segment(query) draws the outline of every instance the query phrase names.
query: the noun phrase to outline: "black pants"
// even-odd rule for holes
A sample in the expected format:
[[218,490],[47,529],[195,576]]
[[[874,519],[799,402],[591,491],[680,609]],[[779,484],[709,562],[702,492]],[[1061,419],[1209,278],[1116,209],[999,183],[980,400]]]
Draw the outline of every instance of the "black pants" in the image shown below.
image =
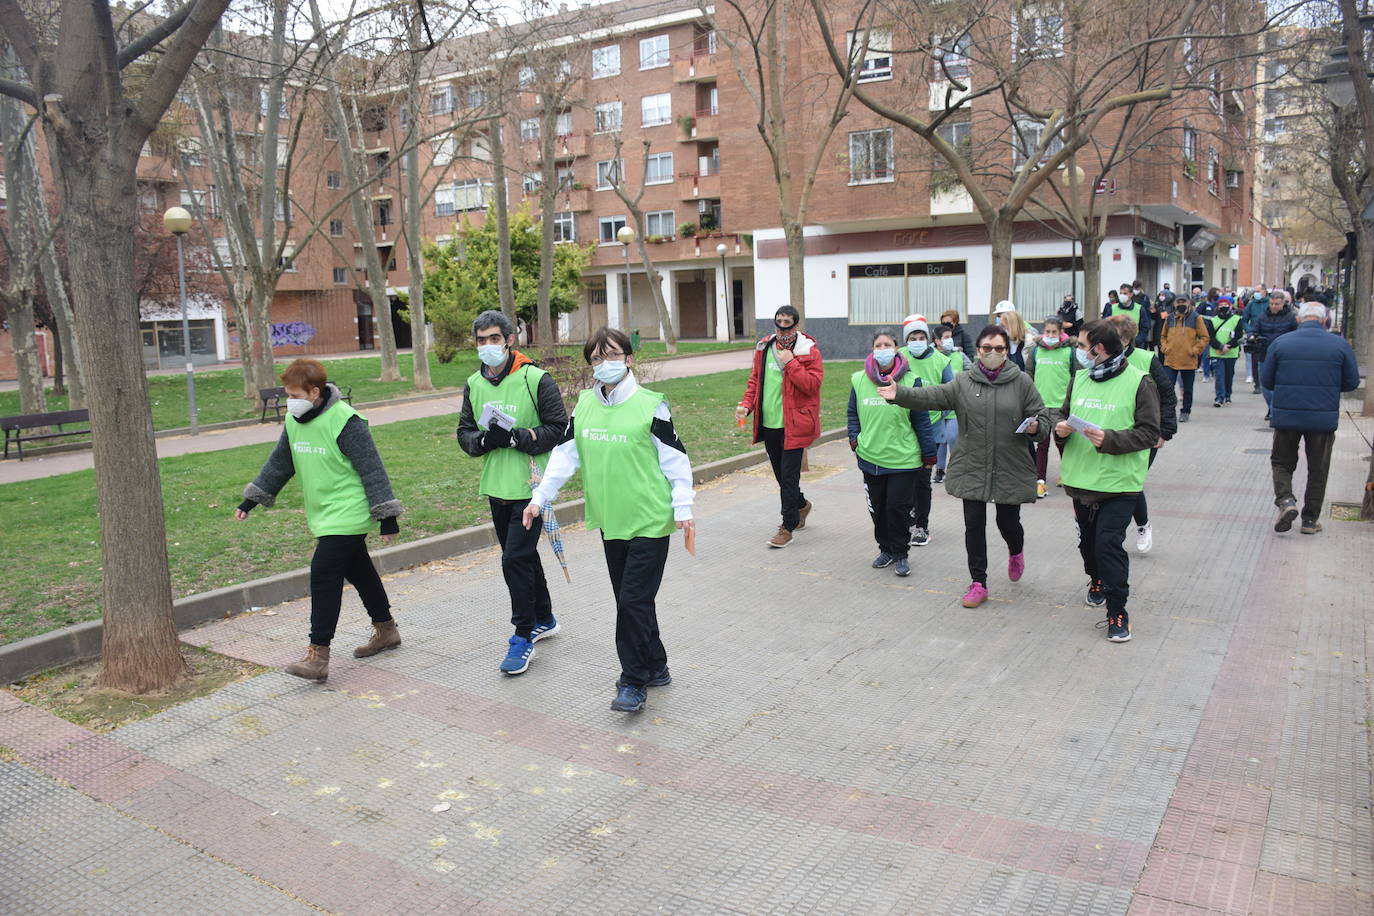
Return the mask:
[[667,667],[666,651],[661,641],[656,614],[656,596],[660,586],[669,550],[670,538],[637,537],[629,540],[608,540],[603,537],[603,546],[617,608],[616,627],[616,647],[622,670],[618,684],[643,687]]
[[312,601],[310,643],[319,646],[329,646],[334,635],[340,614],[343,585],[345,580],[353,585],[373,622],[380,623],[392,620],[389,601],[384,587],[367,551],[365,534],[352,535],[329,535],[318,538],[316,550],[311,561],[310,580]]
[[784,449],[784,430],[761,427],[761,434],[775,478],[780,486],[782,527],[789,531],[795,530],[799,521],[799,511],[806,501],[799,486],[803,449]]
[[1193,394],[1196,370],[1192,369],[1175,369],[1166,365],[1165,369],[1174,384],[1182,390],[1182,399],[1180,410],[1182,414],[1190,414],[1193,402]]
[[[1148,503],[1142,487],[1142,491],[1138,495],[1136,505],[1133,513],[1135,524],[1142,527],[1149,524]],[[1147,467],[1152,467],[1158,451],[1155,447],[1149,450],[1148,464]]]
[[1335,436],[1335,432],[1312,432],[1295,430],[1275,429],[1273,433],[1271,460],[1276,505],[1281,505],[1285,500],[1293,498],[1293,476],[1297,466],[1299,441],[1304,444],[1307,461],[1307,480],[1304,500],[1301,509],[1301,518],[1304,523],[1316,522],[1321,514]]
[[544,572],[537,548],[542,528],[542,518],[525,530],[522,517],[529,500],[504,500],[488,496],[495,531],[502,550],[502,570],[511,600],[511,621],[517,635],[528,638],[535,625],[550,622],[553,616],[550,596]]
[[[918,486],[918,471],[912,470],[879,475],[863,472],[865,493],[874,528],[874,537],[880,550],[895,557],[908,556],[914,495]],[[929,470],[925,474],[927,490],[929,494]]]
[[929,529],[929,519],[932,502],[932,473],[930,467],[923,467],[911,472],[915,475],[914,484],[914,499],[910,523],[914,527]]
[[1127,527],[1135,509],[1138,493],[1123,493],[1088,506],[1074,500],[1074,509],[1079,528],[1079,546],[1087,576],[1101,580],[1108,612],[1124,612],[1129,594],[1129,556],[1123,544]]
[[[965,541],[970,579],[986,586],[987,580],[987,566],[986,503],[975,500],[963,500],[965,528]],[[995,518],[997,527],[1008,548],[1009,555],[1021,554],[1024,549],[1024,533],[1020,519],[1020,504],[995,504]]]

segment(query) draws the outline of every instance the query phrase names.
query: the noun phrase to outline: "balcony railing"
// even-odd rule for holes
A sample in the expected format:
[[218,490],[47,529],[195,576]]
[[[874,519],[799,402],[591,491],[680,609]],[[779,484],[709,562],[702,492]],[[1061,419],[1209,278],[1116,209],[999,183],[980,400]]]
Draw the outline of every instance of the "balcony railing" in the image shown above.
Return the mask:
[[687,135],[685,139],[701,141],[718,140],[720,133],[720,120],[719,109],[704,109],[696,113],[690,129],[686,130]]
[[695,51],[690,55],[684,55],[672,61],[674,82],[711,82],[716,80],[718,72],[717,55],[708,51]]
[[676,182],[679,199],[686,200],[719,198],[721,194],[719,167],[714,165],[709,169],[703,172],[684,172],[679,174]]

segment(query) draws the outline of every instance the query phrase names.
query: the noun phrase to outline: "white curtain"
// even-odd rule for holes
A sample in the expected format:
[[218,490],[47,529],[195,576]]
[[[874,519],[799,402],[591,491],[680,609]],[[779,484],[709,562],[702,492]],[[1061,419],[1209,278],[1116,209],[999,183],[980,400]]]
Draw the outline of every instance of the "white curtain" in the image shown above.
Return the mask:
[[906,314],[923,314],[932,324],[937,323],[942,312],[952,308],[966,315],[967,295],[966,275],[926,275],[907,277],[908,306]]
[[873,325],[900,324],[906,314],[904,298],[905,277],[853,278],[849,279],[850,324]]
[[1071,291],[1071,284],[1076,279],[1075,299],[1082,305],[1081,291],[1083,276],[1081,272],[1074,276],[1072,271],[1058,271],[1031,273],[1019,273],[1015,275],[1013,300],[1024,319],[1029,322],[1039,321],[1055,314],[1063,299]]

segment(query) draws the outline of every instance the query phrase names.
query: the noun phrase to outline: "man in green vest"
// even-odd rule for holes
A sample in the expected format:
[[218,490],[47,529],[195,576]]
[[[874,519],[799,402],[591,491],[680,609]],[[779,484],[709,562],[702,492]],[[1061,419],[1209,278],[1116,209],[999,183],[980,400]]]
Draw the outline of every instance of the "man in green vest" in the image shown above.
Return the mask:
[[[909,315],[903,322],[903,333],[906,343],[906,361],[912,372],[921,379],[924,386],[934,386],[953,380],[950,356],[941,352],[931,337],[931,331],[927,320],[923,315]],[[929,520],[932,501],[932,463],[917,468],[909,546],[926,546],[930,543]],[[928,412],[931,431],[936,448],[945,441],[945,421],[952,416],[952,411],[933,410]]]
[[1216,314],[1206,319],[1209,331],[1213,373],[1216,391],[1214,406],[1218,408],[1231,401],[1236,362],[1240,356],[1244,333],[1242,317],[1233,311],[1234,301],[1230,296],[1222,295],[1217,298]]
[[1108,321],[1089,322],[1080,332],[1077,359],[1081,367],[1071,379],[1055,434],[1064,447],[1062,458],[1062,482],[1072,500],[1079,529],[1079,547],[1090,582],[1086,602],[1089,607],[1107,606],[1107,638],[1114,642],[1126,642],[1133,636],[1126,606],[1129,593],[1129,556],[1122,544],[1147,475],[1149,450],[1160,438],[1160,413],[1156,386],[1147,374],[1129,363],[1118,330]]
[[499,670],[511,676],[524,673],[535,653],[534,643],[559,631],[537,547],[542,526],[526,529],[520,521],[531,496],[534,468],[542,471],[568,423],[557,381],[514,348],[517,338],[511,320],[500,311],[490,310],[479,313],[472,327],[481,367],[468,378],[464,391],[457,433],[459,445],[468,455],[481,458],[483,464],[478,493],[488,498],[493,525],[502,550],[502,571],[511,600],[511,622],[515,628]]

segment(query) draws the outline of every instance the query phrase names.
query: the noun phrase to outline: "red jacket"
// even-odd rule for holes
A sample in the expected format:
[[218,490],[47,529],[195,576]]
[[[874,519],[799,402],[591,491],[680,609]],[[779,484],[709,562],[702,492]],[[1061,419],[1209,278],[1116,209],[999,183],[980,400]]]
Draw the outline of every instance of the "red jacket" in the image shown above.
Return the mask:
[[[785,449],[806,448],[820,435],[820,396],[824,372],[821,353],[814,339],[800,332],[793,350],[794,358],[783,367],[782,380],[782,396]],[[740,405],[748,408],[754,417],[753,438],[754,443],[761,442],[761,415],[760,404],[763,361],[776,334],[764,338],[756,345],[752,371]]]

